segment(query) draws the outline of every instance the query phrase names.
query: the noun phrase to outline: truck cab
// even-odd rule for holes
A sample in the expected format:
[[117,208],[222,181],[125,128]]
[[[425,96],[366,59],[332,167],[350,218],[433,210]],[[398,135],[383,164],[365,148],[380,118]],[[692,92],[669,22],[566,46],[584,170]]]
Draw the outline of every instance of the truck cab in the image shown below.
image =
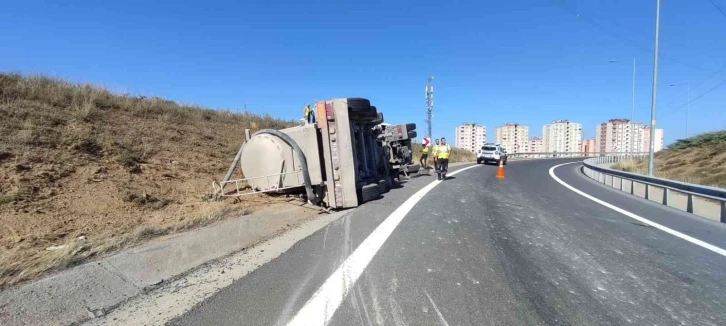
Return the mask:
[[482,148],[477,151],[477,163],[479,164],[483,163],[486,164],[490,162],[498,162],[501,160],[504,165],[508,164],[507,163],[507,154],[505,150],[504,150],[499,143],[486,143]]

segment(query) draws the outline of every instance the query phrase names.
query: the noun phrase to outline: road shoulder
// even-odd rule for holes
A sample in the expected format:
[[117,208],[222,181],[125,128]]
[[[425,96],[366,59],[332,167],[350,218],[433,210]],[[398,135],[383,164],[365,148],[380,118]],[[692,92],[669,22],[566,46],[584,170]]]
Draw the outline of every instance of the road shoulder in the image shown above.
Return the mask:
[[300,236],[306,233],[311,234],[343,213],[323,214],[316,210],[289,204],[279,204],[249,215],[237,217],[196,230],[164,238],[97,261],[87,263],[40,280],[3,291],[0,295],[0,325],[60,325],[75,324],[105,315],[126,301],[182,278],[186,274],[210,261],[222,258],[283,234],[290,233]]

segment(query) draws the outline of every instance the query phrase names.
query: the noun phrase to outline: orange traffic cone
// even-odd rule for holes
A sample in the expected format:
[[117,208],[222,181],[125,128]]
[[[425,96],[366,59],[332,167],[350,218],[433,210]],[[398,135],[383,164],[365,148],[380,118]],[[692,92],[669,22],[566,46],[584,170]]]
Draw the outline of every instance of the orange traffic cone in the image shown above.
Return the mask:
[[500,178],[500,179],[504,178],[505,174],[503,164],[503,160],[499,160],[499,164],[498,169],[496,174],[496,178]]

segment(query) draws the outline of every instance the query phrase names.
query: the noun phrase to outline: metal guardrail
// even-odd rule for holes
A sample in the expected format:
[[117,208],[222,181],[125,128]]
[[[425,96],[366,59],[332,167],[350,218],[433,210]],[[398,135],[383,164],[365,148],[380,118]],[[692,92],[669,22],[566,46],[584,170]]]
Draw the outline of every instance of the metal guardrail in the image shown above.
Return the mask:
[[[632,173],[611,169],[603,165],[607,165],[633,158],[625,156],[604,156],[583,160],[583,171],[585,175],[599,182],[614,188],[618,188],[622,191],[628,192],[632,195],[636,195],[635,189],[637,184],[642,184],[644,188],[644,194],[643,198],[669,206],[676,207],[674,200],[674,194],[680,194],[686,197],[685,210],[686,212],[717,220],[726,224],[726,189],[682,182]],[[696,203],[704,206],[697,210]],[[657,195],[655,190],[659,190],[661,194]],[[627,180],[630,186],[625,186]],[[705,206],[712,207],[710,210]]]
[[517,153],[507,153],[509,158],[564,158],[597,157],[612,156],[627,157],[631,158],[636,157],[640,157],[649,153],[645,152],[604,152],[600,153],[592,152],[519,152]]

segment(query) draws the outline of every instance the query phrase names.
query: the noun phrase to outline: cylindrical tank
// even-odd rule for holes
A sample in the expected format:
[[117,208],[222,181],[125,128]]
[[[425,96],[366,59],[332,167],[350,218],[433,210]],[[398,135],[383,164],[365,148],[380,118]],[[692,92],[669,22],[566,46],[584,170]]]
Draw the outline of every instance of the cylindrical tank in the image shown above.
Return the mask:
[[277,189],[282,187],[285,176],[280,174],[292,166],[293,162],[286,160],[291,160],[290,154],[293,150],[286,143],[277,137],[266,134],[261,134],[253,137],[248,141],[245,144],[240,157],[240,167],[245,178],[248,179],[248,183],[253,189],[263,191]]

